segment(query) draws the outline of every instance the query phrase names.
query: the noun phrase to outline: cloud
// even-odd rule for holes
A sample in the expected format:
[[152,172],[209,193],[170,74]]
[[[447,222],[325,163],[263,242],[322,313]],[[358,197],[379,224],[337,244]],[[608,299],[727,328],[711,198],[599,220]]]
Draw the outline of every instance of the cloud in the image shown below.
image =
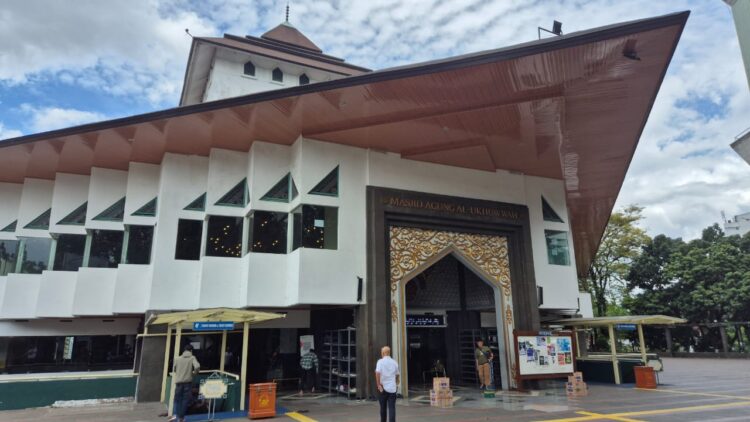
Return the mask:
[[173,10],[168,14],[162,13],[157,1],[111,1],[81,0],[74,3],[58,2],[32,2],[20,0],[3,2],[3,10],[0,14],[0,75],[0,81],[9,84],[24,84],[38,76],[58,77],[60,81],[116,95],[130,95],[149,102],[155,105],[173,101],[179,93],[190,41],[183,29],[188,28],[199,33],[215,34],[215,27],[188,10]]
[[28,104],[21,105],[21,111],[30,117],[28,125],[34,132],[41,132],[84,124],[99,121],[106,120],[107,116],[95,112],[54,107],[49,107],[37,108]]
[[[563,22],[564,33],[689,9],[693,11],[652,111],[616,205],[637,203],[645,207],[645,225],[651,234],[665,233],[672,236],[697,237],[703,227],[718,221],[722,209],[729,215],[750,210],[750,168],[728,146],[736,134],[749,125],[750,96],[729,6],[720,1],[584,0],[539,1],[517,0],[359,0],[292,1],[290,21],[329,54],[345,58],[348,62],[377,69],[502,47],[536,39],[538,26],[550,27],[553,19]],[[156,109],[177,104],[190,44],[185,27],[195,36],[216,36],[222,33],[259,35],[283,21],[285,0],[220,0],[208,2],[179,0],[111,1],[44,2],[44,13],[40,13],[38,1],[12,0],[4,2],[0,23],[0,85],[30,86],[48,79],[115,97],[111,101],[145,103]],[[65,99],[53,97],[27,105],[28,132],[103,118],[96,107],[71,106]],[[32,88],[44,93],[44,86]]]
[[0,122],[0,140],[12,138],[17,137],[22,135],[22,131],[14,129],[6,128],[2,122]]

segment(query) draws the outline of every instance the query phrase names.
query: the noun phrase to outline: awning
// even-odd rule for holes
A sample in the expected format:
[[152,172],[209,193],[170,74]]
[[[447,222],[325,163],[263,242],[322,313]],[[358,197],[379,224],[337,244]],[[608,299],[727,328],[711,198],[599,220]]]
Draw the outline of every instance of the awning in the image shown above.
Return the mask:
[[600,327],[619,324],[662,325],[670,325],[687,322],[687,320],[680,318],[661,315],[635,315],[631,316],[622,316],[604,317],[582,318],[564,319],[552,321],[549,324],[560,325],[571,327]]
[[25,178],[55,179],[57,173],[90,174],[92,167],[128,170],[130,162],[160,163],[166,153],[208,155],[213,147],[247,152],[256,140],[289,146],[301,137],[396,154],[407,159],[493,172],[498,170],[564,181],[578,273],[585,275],[596,252],[652,106],[689,14],[684,12],[542,39],[509,47],[435,61],[377,71],[329,81],[242,96],[20,137],[0,142],[0,182],[23,183]]
[[169,313],[154,315],[147,321],[146,325],[169,324],[167,325],[186,324],[196,322],[206,322],[223,321],[239,323],[247,322],[253,324],[275,319],[284,318],[285,314],[226,308],[214,308],[212,309],[206,309]]

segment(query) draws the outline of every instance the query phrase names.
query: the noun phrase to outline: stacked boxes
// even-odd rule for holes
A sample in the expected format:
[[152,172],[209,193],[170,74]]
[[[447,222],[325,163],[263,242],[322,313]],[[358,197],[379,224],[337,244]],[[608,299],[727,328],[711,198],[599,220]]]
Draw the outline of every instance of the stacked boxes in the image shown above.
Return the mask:
[[578,397],[587,396],[588,394],[587,384],[583,381],[582,372],[574,372],[572,376],[568,376],[568,381],[566,385],[566,392],[569,397]]
[[442,408],[452,407],[453,403],[453,393],[450,387],[450,382],[448,377],[435,377],[433,380],[433,388],[430,392],[430,406]]

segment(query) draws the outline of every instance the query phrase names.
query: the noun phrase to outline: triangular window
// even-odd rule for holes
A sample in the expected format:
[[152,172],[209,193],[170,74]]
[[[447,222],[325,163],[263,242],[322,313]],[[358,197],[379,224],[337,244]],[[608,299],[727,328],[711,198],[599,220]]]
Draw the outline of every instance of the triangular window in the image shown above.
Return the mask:
[[77,208],[59,221],[57,224],[64,225],[83,225],[85,224],[87,208],[87,202],[85,202]]
[[125,205],[125,196],[93,218],[93,220],[104,221],[114,221],[119,222],[123,221]]
[[199,211],[205,211],[206,197],[206,193],[204,193],[198,197],[185,207],[184,210]]
[[309,194],[321,195],[330,196],[338,196],[339,166],[337,166],[310,191]]
[[24,228],[29,229],[42,229],[46,230],[49,229],[50,222],[51,208],[44,212],[25,226]]
[[564,223],[562,219],[549,204],[543,196],[542,198],[542,205],[543,217],[544,221]]
[[248,199],[248,195],[246,179],[244,179],[236,185],[216,202],[215,205],[225,206],[229,206],[244,207],[247,203]]
[[291,193],[291,200],[294,200],[299,194],[298,190],[294,181],[292,177],[290,175]]
[[0,231],[3,232],[16,232],[17,220],[16,220],[9,224],[1,230]]
[[151,217],[156,216],[157,206],[157,198],[153,198],[153,199],[131,214],[134,216],[149,216]]
[[288,173],[267,192],[261,199],[267,201],[288,202],[298,196],[298,191],[296,186],[290,173]]

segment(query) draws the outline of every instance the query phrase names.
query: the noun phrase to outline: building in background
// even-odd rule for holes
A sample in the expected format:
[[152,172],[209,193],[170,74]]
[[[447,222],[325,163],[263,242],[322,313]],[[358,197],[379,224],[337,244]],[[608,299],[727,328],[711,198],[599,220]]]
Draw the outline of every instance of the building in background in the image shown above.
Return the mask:
[[[749,89],[750,87],[750,0],[724,0],[731,8],[746,73]],[[731,146],[744,160],[750,164],[750,118],[748,121],[748,129],[737,135]]]
[[727,220],[722,212],[722,216],[724,224],[724,231],[726,235],[743,235],[750,231],[750,213],[745,213],[737,215]]
[[[474,384],[473,356],[461,354],[462,343],[483,335],[496,350],[498,386],[514,386],[513,329],[534,330],[550,320],[590,313],[590,298],[578,292],[578,275],[587,273],[649,113],[688,16],[687,12],[603,27],[494,50],[373,72],[328,55],[287,22],[258,37],[194,38],[179,108],[25,136],[0,142],[0,372],[122,371],[111,376],[137,376],[137,400],[159,400],[163,387],[165,335],[152,331],[144,336],[144,324],[153,313],[224,307],[286,312],[287,318],[258,326],[250,337],[249,380],[267,381],[269,358],[279,350],[285,376],[293,377],[299,336],[313,335],[322,360],[342,356],[327,333],[333,329],[355,328],[345,356],[350,371],[327,369],[321,387],[365,398],[375,394],[371,368],[381,346],[389,343],[405,371],[403,393],[438,359],[456,383]],[[239,334],[230,334],[228,355],[219,357],[218,336],[186,333],[205,369],[215,368],[226,358],[228,372],[239,370]]]

